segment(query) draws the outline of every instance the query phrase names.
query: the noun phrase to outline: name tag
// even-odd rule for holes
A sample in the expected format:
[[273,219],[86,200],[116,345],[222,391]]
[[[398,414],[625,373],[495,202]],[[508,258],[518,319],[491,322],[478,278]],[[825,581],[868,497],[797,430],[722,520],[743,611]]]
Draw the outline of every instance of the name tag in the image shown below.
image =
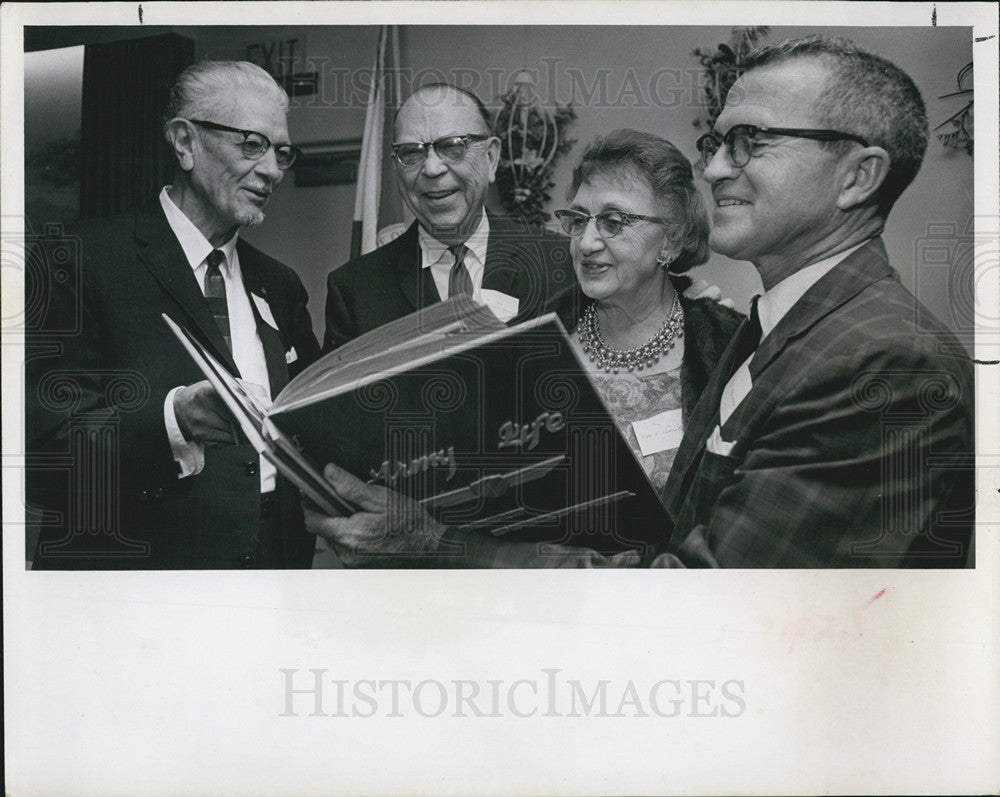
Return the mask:
[[501,321],[506,323],[512,319],[517,315],[519,307],[519,300],[516,298],[495,290],[489,289],[481,289],[481,300],[497,317]]
[[277,330],[277,325],[268,304],[265,299],[251,292],[251,296],[263,320],[274,329]]
[[680,408],[660,413],[645,419],[633,422],[632,427],[635,433],[643,456],[674,449],[678,447],[683,437],[682,412]]

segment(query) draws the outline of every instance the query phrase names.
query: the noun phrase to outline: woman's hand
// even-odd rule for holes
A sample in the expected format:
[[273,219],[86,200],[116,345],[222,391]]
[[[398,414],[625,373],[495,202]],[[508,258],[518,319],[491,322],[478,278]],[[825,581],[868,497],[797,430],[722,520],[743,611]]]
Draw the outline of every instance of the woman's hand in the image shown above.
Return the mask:
[[685,297],[692,300],[703,299],[710,299],[721,305],[735,310],[735,304],[731,298],[722,299],[721,289],[717,286],[711,285],[704,280],[699,279],[693,282],[691,286],[683,293]]

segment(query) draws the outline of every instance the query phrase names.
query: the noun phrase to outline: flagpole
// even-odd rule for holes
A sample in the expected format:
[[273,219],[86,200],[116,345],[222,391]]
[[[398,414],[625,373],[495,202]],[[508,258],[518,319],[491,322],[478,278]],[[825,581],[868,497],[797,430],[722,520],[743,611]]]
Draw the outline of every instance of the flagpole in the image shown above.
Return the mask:
[[[400,58],[400,38],[398,25],[394,25],[390,28],[392,47],[392,67],[394,71],[394,96],[393,98],[397,108],[402,104],[403,100],[402,92]],[[414,220],[414,217],[405,203],[400,203],[403,223],[408,227]]]

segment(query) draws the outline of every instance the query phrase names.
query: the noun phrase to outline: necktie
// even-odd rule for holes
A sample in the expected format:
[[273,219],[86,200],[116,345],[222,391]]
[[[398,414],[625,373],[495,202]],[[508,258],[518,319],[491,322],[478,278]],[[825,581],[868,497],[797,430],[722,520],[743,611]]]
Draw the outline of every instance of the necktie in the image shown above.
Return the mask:
[[474,294],[471,276],[464,262],[465,255],[468,250],[464,244],[451,247],[447,250],[453,254],[455,261],[449,275],[449,298],[463,294],[470,297]]
[[207,267],[205,276],[204,289],[205,296],[213,316],[223,336],[228,350],[232,353],[232,344],[225,283],[219,266],[225,259],[225,255],[221,250],[215,249],[206,257]]
[[756,294],[751,301],[749,317],[746,325],[738,342],[738,351],[735,362],[738,366],[743,363],[754,354],[761,340],[762,332],[757,304],[760,296]]

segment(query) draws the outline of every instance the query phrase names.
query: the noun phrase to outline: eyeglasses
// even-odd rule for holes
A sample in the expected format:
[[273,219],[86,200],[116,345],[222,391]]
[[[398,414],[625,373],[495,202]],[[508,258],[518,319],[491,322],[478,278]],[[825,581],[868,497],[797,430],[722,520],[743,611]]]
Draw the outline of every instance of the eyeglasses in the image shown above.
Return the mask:
[[664,218],[617,211],[610,211],[594,215],[589,215],[569,209],[553,211],[559,221],[562,228],[569,236],[576,237],[583,235],[590,220],[594,219],[597,230],[603,237],[610,238],[619,234],[624,227],[630,226],[637,221],[647,221],[661,223],[667,223]]
[[422,164],[432,147],[441,159],[454,163],[462,161],[466,156],[470,142],[478,142],[487,140],[492,136],[476,134],[466,134],[466,135],[442,137],[432,142],[409,142],[393,144],[391,148],[394,157],[401,166],[411,167]]
[[[253,131],[235,128],[209,121],[196,119],[187,120],[209,130],[237,133],[243,135],[242,150],[243,156],[249,160],[260,160],[272,146],[271,141],[263,134]],[[300,152],[299,148],[287,144],[274,147],[277,165],[280,170],[287,170],[293,163]]]
[[800,129],[769,127],[745,124],[735,125],[722,136],[713,131],[702,136],[697,140],[696,145],[701,155],[702,166],[707,167],[719,148],[724,144],[735,168],[743,168],[751,160],[756,137],[760,134],[795,137],[824,141],[849,140],[858,142],[865,147],[869,146],[866,140],[853,134],[821,129]]

